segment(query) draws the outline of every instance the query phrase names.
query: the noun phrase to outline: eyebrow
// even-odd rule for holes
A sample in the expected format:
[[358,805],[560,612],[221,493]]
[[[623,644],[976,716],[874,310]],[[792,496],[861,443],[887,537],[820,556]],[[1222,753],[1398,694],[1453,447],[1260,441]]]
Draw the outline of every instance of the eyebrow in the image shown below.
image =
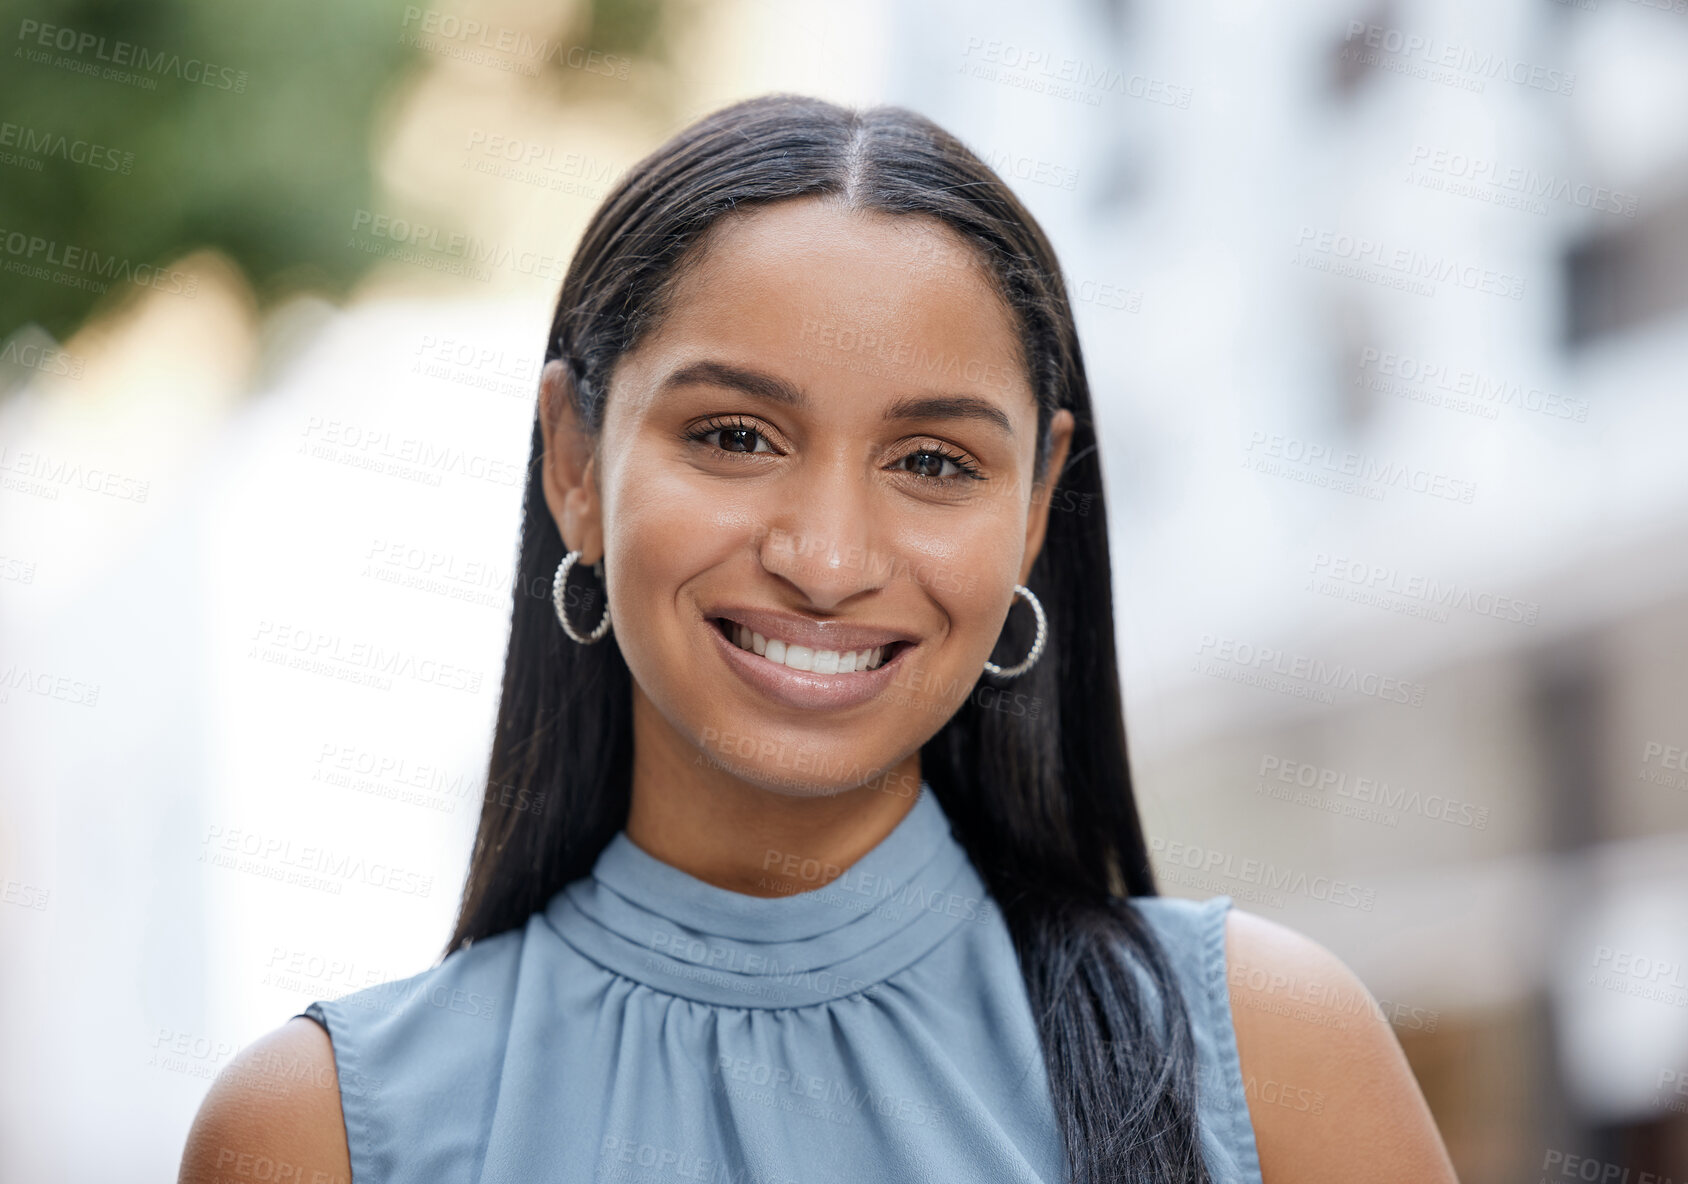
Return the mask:
[[[801,410],[810,404],[801,388],[780,377],[760,371],[711,360],[702,360],[685,365],[662,380],[659,391],[694,383],[722,386]],[[1007,415],[993,403],[977,396],[948,393],[938,393],[896,400],[887,407],[883,417],[886,422],[932,419],[976,420],[990,424],[1006,436],[1013,437],[1013,426]]]

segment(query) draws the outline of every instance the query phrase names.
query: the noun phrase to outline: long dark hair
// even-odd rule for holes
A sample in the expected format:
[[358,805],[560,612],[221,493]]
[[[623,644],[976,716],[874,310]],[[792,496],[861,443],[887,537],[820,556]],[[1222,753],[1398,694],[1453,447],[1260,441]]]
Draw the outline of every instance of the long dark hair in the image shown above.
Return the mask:
[[[1023,360],[1038,404],[1035,481],[1046,479],[1050,418],[1065,407],[1076,421],[1068,458],[1056,481],[1045,541],[1027,582],[1048,611],[1047,653],[1012,687],[1037,713],[1011,711],[976,691],[921,749],[921,770],[1003,913],[1016,948],[1040,1036],[1073,1181],[1209,1182],[1197,1132],[1195,1055],[1188,1014],[1164,953],[1125,897],[1156,894],[1129,771],[1115,650],[1107,524],[1089,391],[1068,297],[1054,251],[1031,215],[992,170],[950,134],[916,113],[891,105],[857,111],[805,96],[776,94],[736,103],[696,121],[629,170],[592,216],[563,283],[544,357],[566,363],[576,415],[591,434],[600,428],[613,367],[659,320],[689,251],[722,214],[763,203],[821,194],[858,208],[937,218],[980,255],[1016,317]],[[486,795],[456,926],[444,954],[522,924],[567,883],[583,876],[629,815],[632,677],[616,644],[577,645],[560,630],[548,593],[565,548],[542,493],[543,425],[535,412],[510,637]],[[1011,615],[992,661],[1012,665],[1030,648],[1023,606]],[[603,608],[571,594],[570,619],[589,629]],[[1135,960],[1155,992],[1151,1000],[1127,960]]]

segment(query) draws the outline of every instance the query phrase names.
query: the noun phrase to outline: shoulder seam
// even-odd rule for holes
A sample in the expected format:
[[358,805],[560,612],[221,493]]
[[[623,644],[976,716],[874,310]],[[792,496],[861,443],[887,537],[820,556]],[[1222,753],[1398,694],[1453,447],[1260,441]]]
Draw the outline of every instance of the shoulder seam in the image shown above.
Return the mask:
[[1210,914],[1206,926],[1206,985],[1213,1033],[1226,1077],[1224,1110],[1228,1127],[1227,1145],[1234,1149],[1240,1161],[1237,1166],[1247,1174],[1246,1184],[1263,1184],[1255,1134],[1247,1103],[1247,1087],[1243,1077],[1229,994],[1226,946],[1227,916],[1235,902],[1229,895],[1218,895],[1203,904]]
[[349,1030],[342,1024],[338,1033],[330,1020],[329,1008],[334,1007],[334,1001],[315,1001],[302,1014],[321,1023],[329,1035],[336,1067],[338,1091],[348,1145],[348,1158],[356,1184],[374,1184],[377,1178],[374,1171],[371,1138],[372,1117],[366,1108],[365,1089],[347,1090],[347,1080],[362,1083],[369,1080],[360,1067],[358,1055],[349,1036]]

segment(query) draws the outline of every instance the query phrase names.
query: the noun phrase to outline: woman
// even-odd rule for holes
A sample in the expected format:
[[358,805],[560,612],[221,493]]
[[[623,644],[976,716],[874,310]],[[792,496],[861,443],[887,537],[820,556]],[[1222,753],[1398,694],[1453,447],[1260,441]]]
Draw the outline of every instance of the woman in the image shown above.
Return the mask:
[[[1448,1159],[1393,1034],[1350,971],[1313,941],[1217,899],[1202,903],[1157,898],[1130,782],[1114,648],[1107,529],[1087,382],[1059,266],[1039,227],[992,170],[931,122],[895,106],[859,112],[783,94],[736,104],[696,122],[630,171],[590,222],[561,290],[540,385],[510,639],[486,799],[457,925],[442,962],[419,976],[311,1007],[250,1047],[212,1087],[188,1141],[183,1181],[264,1171],[292,1180],[568,1180],[1453,1181]],[[1371,1006],[1322,1017],[1268,996],[1292,981]]]

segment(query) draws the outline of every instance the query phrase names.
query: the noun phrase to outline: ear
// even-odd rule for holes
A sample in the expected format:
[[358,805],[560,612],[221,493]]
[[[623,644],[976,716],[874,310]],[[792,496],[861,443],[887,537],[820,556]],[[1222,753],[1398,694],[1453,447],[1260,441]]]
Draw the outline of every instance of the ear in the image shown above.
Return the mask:
[[1022,585],[1026,582],[1043,544],[1054,490],[1059,481],[1071,443],[1075,422],[1070,410],[1061,409],[1051,418],[1051,450],[1044,480],[1034,488],[1032,501],[1028,515],[1023,565],[1019,580]]
[[581,426],[574,404],[572,386],[566,365],[558,359],[546,363],[540,378],[539,411],[543,439],[542,486],[545,500],[567,549],[581,551],[581,562],[588,565],[598,563],[604,554],[601,503],[598,493],[594,441]]

